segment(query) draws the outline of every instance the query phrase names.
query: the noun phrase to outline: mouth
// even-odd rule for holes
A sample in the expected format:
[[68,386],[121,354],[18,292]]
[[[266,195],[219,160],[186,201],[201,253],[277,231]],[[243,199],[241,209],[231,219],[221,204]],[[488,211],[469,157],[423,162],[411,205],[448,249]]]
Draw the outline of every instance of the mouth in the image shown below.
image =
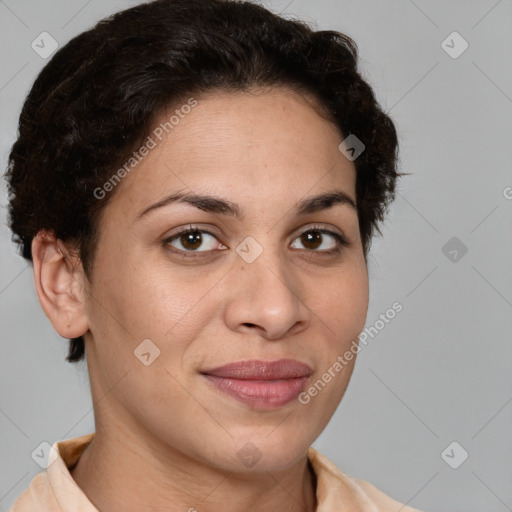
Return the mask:
[[219,367],[201,371],[201,373],[215,389],[255,409],[269,410],[281,407],[295,399],[304,389],[305,385],[312,373],[312,369],[308,365],[292,359],[282,359],[275,361],[267,361],[257,360],[236,362]]

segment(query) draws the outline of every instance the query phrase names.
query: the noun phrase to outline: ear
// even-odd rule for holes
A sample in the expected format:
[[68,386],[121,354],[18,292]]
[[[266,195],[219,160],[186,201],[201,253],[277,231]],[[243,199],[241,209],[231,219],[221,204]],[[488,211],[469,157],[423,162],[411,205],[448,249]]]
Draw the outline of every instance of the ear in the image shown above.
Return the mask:
[[85,311],[85,276],[82,265],[79,259],[71,254],[60,239],[56,239],[54,232],[42,230],[37,233],[32,242],[32,252],[35,286],[39,300],[44,311],[59,335],[65,338],[73,338],[81,336],[89,330],[88,320]]

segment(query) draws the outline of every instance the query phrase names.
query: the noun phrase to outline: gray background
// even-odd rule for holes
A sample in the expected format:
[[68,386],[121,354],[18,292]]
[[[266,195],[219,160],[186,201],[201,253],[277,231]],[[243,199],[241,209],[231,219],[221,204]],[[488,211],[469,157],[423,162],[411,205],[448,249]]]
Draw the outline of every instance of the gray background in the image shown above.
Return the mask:
[[[360,47],[362,71],[376,89],[377,97],[396,122],[400,134],[402,170],[413,174],[401,180],[398,195],[383,229],[383,239],[375,238],[369,265],[371,294],[368,327],[397,300],[404,309],[362,349],[349,389],[333,419],[314,445],[345,472],[369,481],[398,500],[426,511],[504,511],[512,508],[512,366],[510,337],[512,322],[512,202],[505,193],[512,184],[512,59],[512,1],[328,0],[278,0],[264,3],[275,10],[316,22],[317,28],[338,30],[352,36]],[[34,289],[32,269],[15,252],[6,223],[6,190],[2,179],[0,202],[0,318],[2,347],[0,397],[1,458],[0,507],[5,512],[41,468],[30,457],[41,441],[53,441],[89,433],[94,427],[86,367],[64,363],[68,343],[57,335],[41,309]],[[0,157],[3,171],[14,136],[21,104],[38,72],[46,62],[30,48],[31,42],[44,30],[62,44],[106,15],[138,2],[115,0],[26,1],[0,0],[1,75],[0,80]],[[470,455],[458,469],[451,469],[440,455],[452,441],[457,441]],[[467,50],[455,60],[446,53],[440,43],[455,30],[470,44]],[[444,246],[454,236],[469,252],[453,261]],[[457,462],[461,447],[449,453]]]

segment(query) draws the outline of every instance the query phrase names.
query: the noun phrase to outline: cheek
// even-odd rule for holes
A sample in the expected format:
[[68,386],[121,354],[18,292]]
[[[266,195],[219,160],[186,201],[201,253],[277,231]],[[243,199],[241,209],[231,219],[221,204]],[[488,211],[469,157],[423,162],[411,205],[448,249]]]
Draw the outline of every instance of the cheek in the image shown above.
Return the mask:
[[186,339],[190,337],[186,334],[199,331],[208,321],[210,313],[216,309],[215,299],[217,295],[216,285],[220,279],[211,273],[207,273],[197,269],[190,268],[188,272],[182,272],[174,266],[156,264],[146,272],[142,279],[138,280],[136,287],[140,292],[140,296],[146,299],[137,300],[137,306],[133,304],[129,307],[134,308],[138,307],[144,309],[146,313],[145,325],[152,325],[152,331],[165,340],[178,338]]
[[323,420],[322,429],[338,406],[345,393],[355,366],[358,350],[357,346],[358,336],[364,328],[368,305],[368,279],[365,267],[352,267],[351,271],[338,275],[336,280],[332,278],[322,294],[316,297],[317,302],[313,309],[318,315],[317,321],[320,329],[325,335],[321,349],[315,352],[317,359],[317,368],[315,379],[305,391],[301,402],[310,404],[310,412]]
[[176,325],[180,319],[186,315],[199,291],[197,287],[188,285],[180,280],[180,275],[163,261],[148,257],[147,253],[133,249],[135,242],[131,246],[120,241],[116,250],[103,249],[101,256],[101,266],[97,267],[95,293],[97,302],[104,307],[111,315],[114,327],[123,330],[134,339],[150,337],[150,334],[162,336]]
[[365,266],[355,266],[343,271],[326,282],[321,294],[315,296],[314,310],[326,326],[333,348],[340,350],[358,336],[363,329],[367,314],[369,294],[368,285],[368,278]]
[[107,357],[117,357],[118,363],[128,367],[139,364],[132,354],[143,341],[149,339],[160,352],[156,361],[159,365],[164,364],[169,370],[180,368],[189,348],[218,312],[218,304],[220,300],[214,284],[219,280],[212,275],[201,275],[197,272],[180,273],[173,267],[157,262],[153,264],[146,262],[145,266],[140,265],[136,270],[127,271],[119,267],[110,274],[111,282],[101,288],[102,300],[107,304],[111,315],[104,315],[100,310],[101,322],[105,328],[103,333],[110,342],[127,355],[122,364],[118,354],[111,354]]

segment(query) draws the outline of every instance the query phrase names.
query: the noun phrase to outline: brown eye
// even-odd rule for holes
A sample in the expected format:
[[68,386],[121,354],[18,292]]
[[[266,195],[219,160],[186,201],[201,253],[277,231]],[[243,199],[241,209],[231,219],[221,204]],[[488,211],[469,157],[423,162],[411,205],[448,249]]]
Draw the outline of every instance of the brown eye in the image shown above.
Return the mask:
[[192,232],[189,232],[185,234],[180,235],[179,241],[185,249],[196,250],[202,243],[202,237],[200,231],[196,231]]
[[[324,229],[314,228],[304,232],[295,240],[300,240],[300,242],[306,250],[310,250],[315,252],[329,254],[339,252],[342,246],[349,245],[340,234]],[[301,247],[293,247],[297,249]],[[329,237],[331,241],[329,244]]]
[[172,251],[183,253],[191,253],[195,252],[202,253],[206,253],[214,250],[219,244],[217,238],[211,233],[205,230],[196,228],[189,228],[178,233],[164,240],[164,244],[170,246]]
[[318,231],[309,231],[301,234],[301,240],[305,247],[309,249],[317,249],[321,245],[322,239],[322,234]]

